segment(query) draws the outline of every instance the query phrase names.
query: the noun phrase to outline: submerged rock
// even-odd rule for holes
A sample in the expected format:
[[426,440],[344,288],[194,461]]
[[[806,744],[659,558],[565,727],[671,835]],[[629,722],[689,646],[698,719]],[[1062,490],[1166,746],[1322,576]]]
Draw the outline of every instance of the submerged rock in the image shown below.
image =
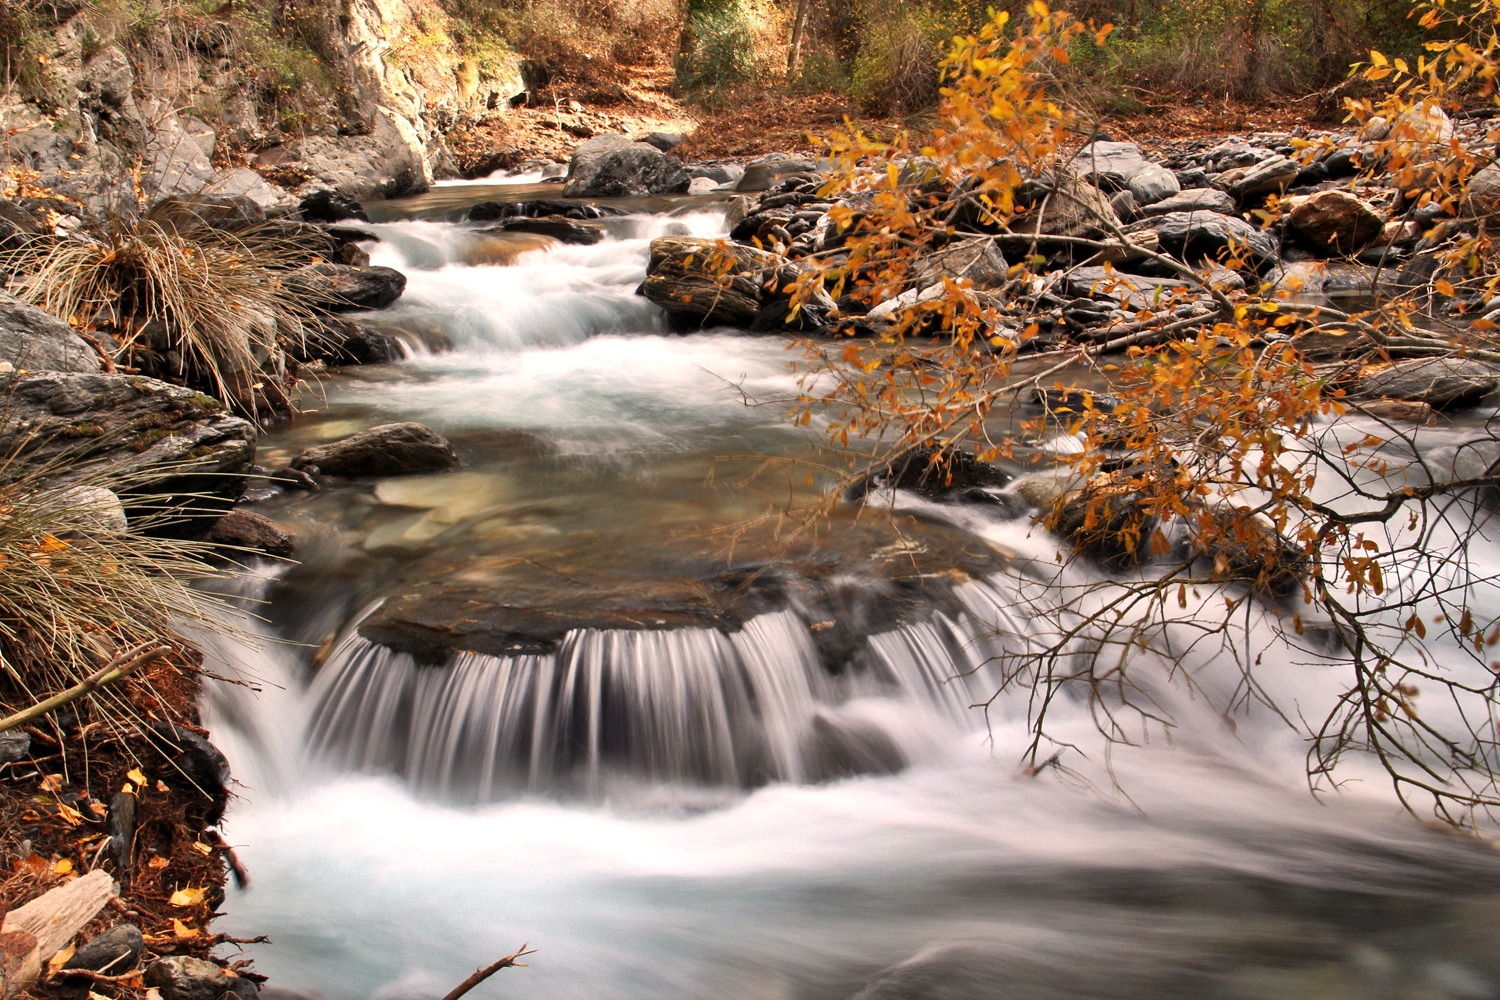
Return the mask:
[[323,474],[348,477],[393,476],[441,471],[458,467],[460,462],[450,443],[434,430],[418,423],[406,422],[380,425],[332,443],[307,449],[297,455],[290,464],[292,468]]

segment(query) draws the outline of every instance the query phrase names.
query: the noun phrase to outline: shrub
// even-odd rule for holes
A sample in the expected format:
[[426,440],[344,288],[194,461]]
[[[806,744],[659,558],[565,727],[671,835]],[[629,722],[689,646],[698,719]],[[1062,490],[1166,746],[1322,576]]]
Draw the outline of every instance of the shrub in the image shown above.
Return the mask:
[[768,70],[767,61],[758,50],[756,12],[743,0],[694,0],[688,4],[688,20],[683,35],[682,49],[677,60],[677,83],[683,93],[700,102],[711,104],[721,101]]

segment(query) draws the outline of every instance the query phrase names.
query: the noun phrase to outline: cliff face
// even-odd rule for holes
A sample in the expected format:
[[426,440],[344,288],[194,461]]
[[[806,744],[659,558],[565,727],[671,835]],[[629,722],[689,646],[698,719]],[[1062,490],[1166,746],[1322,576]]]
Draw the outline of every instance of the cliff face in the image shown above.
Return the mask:
[[254,212],[277,213],[311,189],[334,188],[359,199],[413,193],[455,170],[444,135],[484,114],[505,110],[525,89],[518,57],[491,46],[482,62],[464,55],[446,31],[447,17],[427,0],[348,0],[344,5],[280,6],[281,25],[255,9],[236,14],[232,2],[211,15],[125,19],[85,11],[35,30],[14,54],[33,61],[28,86],[0,106],[0,124],[9,136],[0,152],[0,166],[11,168],[12,194],[18,179],[79,201],[89,215],[175,196],[236,203]]

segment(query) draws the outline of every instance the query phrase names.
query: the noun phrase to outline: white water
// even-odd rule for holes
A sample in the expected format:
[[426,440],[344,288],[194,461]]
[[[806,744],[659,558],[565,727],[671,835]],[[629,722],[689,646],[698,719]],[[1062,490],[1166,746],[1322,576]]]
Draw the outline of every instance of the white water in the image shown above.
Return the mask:
[[[966,518],[963,526],[1016,555],[1017,573],[958,585],[955,610],[880,627],[839,677],[822,669],[807,622],[789,611],[761,615],[738,631],[576,631],[555,654],[502,657],[462,654],[448,667],[422,667],[346,633],[308,689],[305,649],[275,644],[241,654],[269,687],[258,701],[236,687],[211,691],[206,720],[246,786],[227,827],[255,882],[230,896],[221,930],[276,940],[252,953],[275,985],[343,998],[439,997],[474,969],[528,941],[539,953],[471,996],[812,998],[873,997],[1499,997],[1500,866],[1488,851],[1429,832],[1400,812],[1374,768],[1352,767],[1342,793],[1317,801],[1306,791],[1302,735],[1241,692],[1245,662],[1278,703],[1312,717],[1339,692],[1338,667],[1279,642],[1257,621],[1235,637],[1237,656],[1200,643],[1175,664],[1138,663],[1139,691],[1060,697],[1050,709],[1053,734],[1078,750],[1033,776],[1020,769],[1034,707],[1025,691],[995,694],[997,660],[1039,634],[1037,569],[1055,574],[1056,544],[1023,523]],[[763,400],[795,392],[781,341],[719,332],[677,338],[634,292],[650,235],[683,221],[638,217],[597,247],[526,251],[509,266],[465,266],[462,228],[418,221],[381,224],[377,259],[403,267],[412,283],[391,321],[440,323],[457,349],[331,382],[327,436],[390,419],[422,419],[466,441],[496,429],[533,434],[574,468],[659,470],[669,460],[695,468],[721,452],[792,447],[781,406],[747,407],[732,383]],[[558,553],[587,552],[615,515],[635,537],[664,530],[643,512],[706,505],[713,493],[666,496],[654,470],[590,494],[591,522],[559,521]],[[1176,727],[1128,722],[1132,745],[1103,745],[1096,714],[1127,697],[1170,714]],[[298,638],[318,640],[302,608],[277,605],[275,587],[266,615]],[[1074,568],[1059,582],[1082,589],[1097,581]],[[686,224],[708,234],[718,223],[706,215]]]

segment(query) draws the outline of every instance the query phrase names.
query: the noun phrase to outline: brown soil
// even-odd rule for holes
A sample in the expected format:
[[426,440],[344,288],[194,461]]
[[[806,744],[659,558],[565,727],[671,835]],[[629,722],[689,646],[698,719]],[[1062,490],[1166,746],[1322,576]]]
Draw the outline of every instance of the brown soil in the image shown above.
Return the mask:
[[[198,674],[191,663],[158,661],[125,682],[123,692],[137,714],[136,720],[119,722],[117,710],[75,703],[27,728],[32,740],[29,758],[0,768],[0,913],[25,903],[78,874],[102,867],[120,883],[120,897],[80,934],[79,943],[122,920],[138,925],[147,939],[141,967],[157,956],[186,953],[202,957],[226,939],[207,928],[223,896],[229,867],[223,845],[204,823],[220,806],[162,757],[141,730],[163,721],[207,735],[197,724]],[[122,873],[109,836],[108,810],[112,799],[128,782],[135,791],[135,821],[130,874]],[[32,997],[81,998],[91,989],[106,996],[135,997],[144,995],[138,975],[116,983],[53,980],[32,989]],[[171,896],[179,890],[203,890],[196,903],[174,906]],[[0,691],[0,704],[23,704],[26,698],[9,689]]]

